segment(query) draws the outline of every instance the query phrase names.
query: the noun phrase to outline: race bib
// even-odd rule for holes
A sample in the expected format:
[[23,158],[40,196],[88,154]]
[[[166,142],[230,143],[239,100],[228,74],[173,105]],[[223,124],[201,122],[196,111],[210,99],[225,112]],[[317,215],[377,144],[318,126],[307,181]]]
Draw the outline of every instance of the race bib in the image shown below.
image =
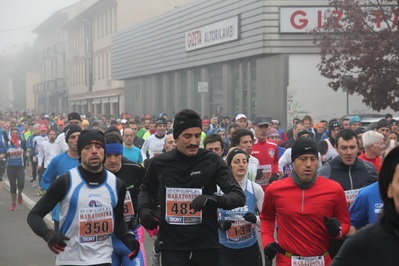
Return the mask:
[[126,222],[130,221],[133,217],[134,215],[134,211],[133,204],[131,198],[130,193],[131,192],[127,191],[126,192],[124,203],[124,218]]
[[165,219],[167,223],[177,225],[193,225],[198,224],[202,222],[202,211],[196,212],[190,208],[191,203],[196,196],[202,195],[202,189],[190,188],[166,188],[166,212]]
[[[245,241],[253,238],[252,229],[252,223],[246,221],[240,217],[239,218],[239,219],[234,222],[229,230],[226,231],[226,234],[227,242],[237,243]],[[234,220],[234,217],[226,217],[227,220]]]
[[112,234],[113,230],[113,214],[111,206],[106,206],[102,207],[97,207],[85,208],[79,209],[79,242],[81,243],[102,241],[108,238]]
[[346,199],[348,208],[349,210],[349,208],[357,196],[358,194],[362,189],[362,188],[358,189],[350,190],[345,191]]
[[258,171],[257,169],[256,183],[260,185],[267,185],[269,184],[272,173],[272,165],[268,164],[270,165],[267,165],[259,166]]
[[9,149],[9,159],[21,159],[22,151],[23,150],[19,149],[11,148],[13,149]]
[[292,256],[291,259],[291,266],[323,266],[325,265],[323,256],[308,257],[296,256]]

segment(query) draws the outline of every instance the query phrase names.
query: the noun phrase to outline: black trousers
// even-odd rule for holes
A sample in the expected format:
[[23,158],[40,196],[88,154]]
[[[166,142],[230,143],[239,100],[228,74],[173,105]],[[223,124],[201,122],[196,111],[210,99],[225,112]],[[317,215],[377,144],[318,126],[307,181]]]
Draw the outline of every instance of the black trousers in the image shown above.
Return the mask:
[[169,266],[167,265],[174,266],[219,266],[219,249],[208,249],[206,250],[180,251],[161,251],[161,258],[162,266]]

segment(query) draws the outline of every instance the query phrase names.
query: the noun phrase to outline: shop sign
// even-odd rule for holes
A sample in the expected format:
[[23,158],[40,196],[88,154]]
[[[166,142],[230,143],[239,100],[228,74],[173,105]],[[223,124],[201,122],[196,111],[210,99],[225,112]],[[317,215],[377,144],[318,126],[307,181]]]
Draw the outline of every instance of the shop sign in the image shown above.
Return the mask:
[[[345,26],[342,20],[345,16],[345,12],[342,10],[337,10],[332,7],[325,6],[323,7],[280,7],[279,12],[279,29],[280,33],[306,33],[316,28],[321,29],[326,20],[325,18],[325,14],[328,9],[330,9],[332,14],[338,22],[338,27],[345,29]],[[388,27],[385,23],[382,22],[381,16],[381,12],[378,8],[370,7],[364,7],[364,9],[367,9],[370,13],[372,17],[372,21],[369,22],[372,27],[376,30],[382,29]],[[398,21],[399,14],[396,14],[392,19],[393,22]],[[397,26],[395,22],[388,26],[393,28]]]
[[238,28],[238,16],[230,18],[189,31],[185,33],[185,47],[186,51],[194,50],[210,46],[235,40],[239,39]]

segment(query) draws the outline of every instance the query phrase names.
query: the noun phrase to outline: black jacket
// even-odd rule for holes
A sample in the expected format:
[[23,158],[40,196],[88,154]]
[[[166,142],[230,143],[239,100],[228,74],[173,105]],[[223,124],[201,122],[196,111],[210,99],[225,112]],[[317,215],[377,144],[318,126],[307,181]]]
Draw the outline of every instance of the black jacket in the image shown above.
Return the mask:
[[217,208],[206,205],[202,211],[202,223],[194,225],[171,225],[165,221],[166,203],[166,188],[202,188],[202,195],[213,195],[217,190],[218,185],[225,195],[225,205],[219,207],[228,210],[239,207],[244,206],[246,200],[243,192],[227,165],[220,156],[213,152],[203,149],[199,149],[198,153],[193,157],[187,157],[174,148],[174,150],[155,156],[150,160],[146,175],[142,184],[138,204],[139,211],[144,208],[156,209],[157,201],[159,197],[161,214],[160,225],[160,246],[161,250],[189,250],[212,249],[219,248],[217,217]]
[[338,155],[323,165],[318,171],[318,175],[327,178],[334,180],[341,184],[344,190],[349,190],[358,189],[369,185],[377,181],[378,177],[378,174],[373,164],[363,160],[356,158],[354,165],[345,165],[342,161]]
[[372,266],[376,265],[393,266],[398,265],[399,259],[399,237],[385,228],[385,217],[382,217],[381,220],[373,224],[368,225],[357,232],[346,241],[335,258],[331,266]]

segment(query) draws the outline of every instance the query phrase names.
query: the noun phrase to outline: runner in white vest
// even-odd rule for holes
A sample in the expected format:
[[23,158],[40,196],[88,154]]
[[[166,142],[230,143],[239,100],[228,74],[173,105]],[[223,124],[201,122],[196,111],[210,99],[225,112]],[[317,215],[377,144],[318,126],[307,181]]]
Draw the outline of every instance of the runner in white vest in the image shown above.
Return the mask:
[[[122,181],[116,178],[113,174],[106,170],[102,166],[105,157],[105,140],[104,135],[100,130],[82,130],[78,140],[78,152],[80,157],[81,165],[72,169],[55,180],[50,186],[47,192],[38,202],[28,215],[28,223],[34,232],[46,241],[50,249],[56,253],[56,265],[111,265],[112,243],[110,235],[114,233],[132,252],[128,258],[133,259],[137,254],[140,246],[134,235],[128,229],[123,217],[123,209],[126,189]],[[60,232],[48,228],[42,218],[53,209],[59,201],[61,206],[60,223]]]

